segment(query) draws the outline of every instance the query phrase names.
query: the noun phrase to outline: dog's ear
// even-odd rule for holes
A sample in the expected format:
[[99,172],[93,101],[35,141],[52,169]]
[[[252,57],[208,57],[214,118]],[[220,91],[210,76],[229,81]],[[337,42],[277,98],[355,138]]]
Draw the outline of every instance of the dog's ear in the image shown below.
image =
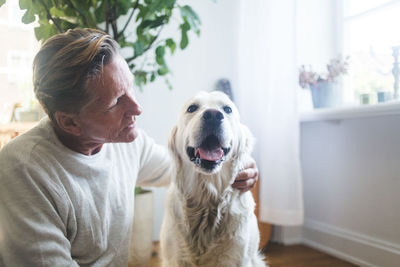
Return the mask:
[[236,151],[234,152],[236,153],[235,157],[239,159],[243,157],[243,156],[250,155],[252,151],[254,145],[255,139],[251,132],[250,131],[245,125],[241,124],[240,124],[238,128],[239,134],[238,142]]
[[177,125],[175,125],[172,130],[170,135],[168,144],[169,150],[172,156],[176,163],[176,167],[178,171],[179,170],[181,165],[182,160],[177,150],[176,139],[176,137],[178,129]]

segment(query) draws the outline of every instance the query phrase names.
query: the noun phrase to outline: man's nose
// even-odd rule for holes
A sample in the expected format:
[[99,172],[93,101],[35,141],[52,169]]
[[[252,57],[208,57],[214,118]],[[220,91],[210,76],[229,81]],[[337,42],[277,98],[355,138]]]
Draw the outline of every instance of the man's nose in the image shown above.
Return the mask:
[[137,116],[141,114],[142,112],[142,108],[138,101],[132,96],[128,96],[128,101],[127,105],[128,107],[127,116]]

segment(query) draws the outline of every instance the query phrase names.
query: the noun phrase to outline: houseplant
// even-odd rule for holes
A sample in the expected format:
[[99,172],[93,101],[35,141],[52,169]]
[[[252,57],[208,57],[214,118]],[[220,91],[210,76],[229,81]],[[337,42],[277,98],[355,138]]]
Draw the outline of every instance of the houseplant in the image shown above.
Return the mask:
[[[188,5],[180,5],[178,0],[35,0],[19,0],[19,7],[25,11],[21,21],[26,24],[36,23],[35,34],[37,40],[44,41],[54,35],[75,27],[88,28],[95,28],[110,34],[120,45],[126,54],[125,58],[134,76],[136,85],[141,88],[148,82],[152,82],[162,75],[169,86],[168,75],[170,71],[166,59],[167,53],[174,54],[176,48],[185,49],[189,43],[189,32],[200,35],[200,19],[194,10]],[[161,35],[166,26],[175,22],[181,34],[177,37],[165,37]],[[0,0],[0,8],[6,1]]]
[[303,88],[309,88],[311,91],[313,103],[314,108],[327,107],[332,107],[337,105],[339,100],[339,93],[334,86],[340,76],[346,74],[348,69],[349,63],[349,56],[343,59],[340,55],[338,57],[331,59],[327,66],[327,72],[323,73],[317,73],[312,70],[311,66],[302,65],[299,70],[299,85]]

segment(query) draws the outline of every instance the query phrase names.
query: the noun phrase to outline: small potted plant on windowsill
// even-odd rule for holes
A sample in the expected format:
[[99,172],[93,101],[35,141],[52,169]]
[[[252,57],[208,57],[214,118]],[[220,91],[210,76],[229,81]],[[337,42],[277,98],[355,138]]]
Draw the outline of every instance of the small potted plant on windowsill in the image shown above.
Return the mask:
[[349,63],[349,56],[343,59],[341,56],[339,56],[330,60],[329,64],[327,64],[327,73],[319,73],[312,71],[311,66],[301,65],[299,72],[299,85],[303,88],[309,88],[311,91],[312,99],[314,108],[331,107],[337,106],[339,103],[339,92],[335,90],[334,86],[338,78],[342,75],[347,74],[347,71]]

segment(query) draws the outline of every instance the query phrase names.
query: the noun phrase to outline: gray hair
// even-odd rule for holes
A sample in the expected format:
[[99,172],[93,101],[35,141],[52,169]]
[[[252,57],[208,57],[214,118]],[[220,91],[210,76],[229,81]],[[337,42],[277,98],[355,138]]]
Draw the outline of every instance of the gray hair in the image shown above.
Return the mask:
[[33,63],[33,79],[34,91],[37,98],[52,121],[56,111],[60,111],[78,114],[83,106],[89,101],[90,96],[87,86],[89,81],[100,76],[102,72],[103,66],[110,62],[113,57],[117,54],[119,48],[118,43],[105,33],[94,29],[73,29],[66,32],[53,36],[44,43],[35,57]]

